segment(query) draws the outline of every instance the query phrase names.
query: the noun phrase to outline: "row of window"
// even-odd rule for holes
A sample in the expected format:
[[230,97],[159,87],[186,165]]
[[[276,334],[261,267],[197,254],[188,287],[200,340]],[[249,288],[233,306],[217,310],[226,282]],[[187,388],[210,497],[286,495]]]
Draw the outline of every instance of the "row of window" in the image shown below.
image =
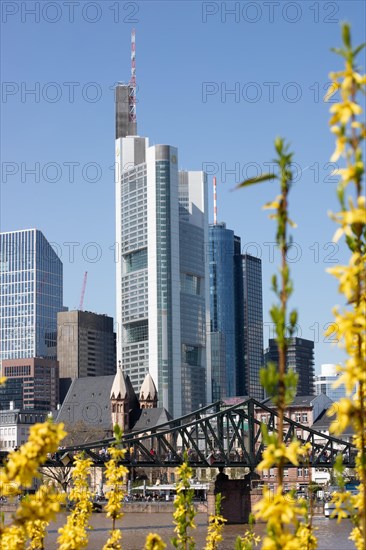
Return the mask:
[[15,435],[15,427],[11,427],[7,428],[0,428],[0,436],[9,435]]
[[[271,469],[262,471],[262,477],[266,479],[267,478],[275,478],[277,474],[277,470],[275,468],[271,468]],[[309,468],[297,468],[297,477],[305,477],[305,478],[309,477]],[[289,472],[288,468],[284,468],[284,478],[288,478],[289,476]]]
[[4,448],[13,449],[15,446],[15,440],[4,441],[0,440],[0,448]]
[[[291,416],[293,421],[294,419],[296,422],[303,423],[303,424],[308,422],[308,413],[293,413]],[[261,418],[261,422],[266,424],[267,422],[268,424],[269,415],[262,415]]]

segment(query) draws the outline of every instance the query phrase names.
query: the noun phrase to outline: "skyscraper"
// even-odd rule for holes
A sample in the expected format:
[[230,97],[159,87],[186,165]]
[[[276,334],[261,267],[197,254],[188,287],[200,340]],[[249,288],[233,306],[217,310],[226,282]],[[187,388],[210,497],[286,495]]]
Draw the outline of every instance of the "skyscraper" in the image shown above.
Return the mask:
[[112,318],[108,316],[86,311],[68,311],[58,313],[57,320],[57,358],[59,362],[60,378],[68,378],[72,379],[90,376],[103,376],[115,374],[116,370],[115,336]]
[[244,315],[243,338],[243,367],[244,377],[239,376],[238,385],[239,394],[247,394],[256,399],[262,399],[263,395],[263,389],[260,383],[260,370],[263,366],[263,316],[262,293],[262,272],[261,259],[247,254],[241,256],[243,280],[243,303],[244,307],[243,311]]
[[0,359],[15,359],[37,357],[56,359],[57,312],[62,310],[63,292],[63,278],[62,263],[53,249],[41,232],[35,229],[0,233],[0,286],[1,290],[0,329],[0,338],[1,342]]
[[212,401],[225,397],[249,395],[261,399],[262,389],[259,380],[259,372],[263,364],[263,327],[261,259],[241,254],[241,239],[223,223],[215,223],[209,226],[210,305],[211,322],[210,327],[212,382]]
[[[227,229],[225,223],[218,223],[209,225],[209,258],[210,280],[210,328],[211,350],[212,388],[212,399],[215,401],[225,396],[237,396],[237,338],[243,327],[238,327],[236,320],[236,308],[238,293],[241,289],[242,280],[235,281],[235,268],[234,257],[237,252],[234,242],[235,237],[233,230]],[[240,257],[240,238],[239,240],[239,259]]]
[[[297,396],[307,396],[314,395],[314,342],[302,338],[294,337],[288,339],[288,346],[286,358],[286,369],[293,369],[298,375]],[[269,339],[269,346],[265,351],[264,359],[266,364],[270,362],[277,364],[279,359],[277,343],[275,339]]]
[[[206,371],[207,367],[206,324],[209,318],[207,277],[208,271],[204,247],[208,232],[206,178],[202,172],[178,172],[178,149],[168,145],[149,146],[148,139],[128,134],[137,130],[128,114],[129,104],[125,102],[116,107],[117,120],[116,159],[116,239],[121,254],[116,271],[117,297],[117,360],[121,360],[123,370],[130,378],[135,390],[140,387],[147,373],[150,373],[157,387],[160,403],[174,416],[193,410],[206,402]],[[130,85],[118,85],[116,99],[130,96]]]

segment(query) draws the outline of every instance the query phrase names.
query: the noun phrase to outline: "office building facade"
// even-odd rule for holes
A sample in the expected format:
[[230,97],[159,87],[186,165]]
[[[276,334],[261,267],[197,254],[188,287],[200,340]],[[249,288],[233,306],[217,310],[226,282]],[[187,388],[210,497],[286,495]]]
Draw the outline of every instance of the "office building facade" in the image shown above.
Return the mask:
[[[237,293],[242,281],[235,281],[235,266],[234,257],[235,253],[234,232],[226,227],[226,223],[219,223],[209,225],[209,259],[210,281],[210,328],[211,350],[212,396],[212,400],[216,401],[225,396],[229,397],[237,395],[237,362],[238,358],[237,347],[237,339],[243,327],[238,327],[236,316]],[[240,239],[239,241],[239,259],[240,257]],[[239,304],[239,311],[244,303]]]
[[263,398],[263,389],[260,383],[260,371],[264,364],[263,351],[263,311],[262,288],[262,270],[261,259],[247,254],[241,256],[241,260],[243,283],[243,315],[244,319],[243,328],[243,362],[242,371],[244,376],[239,376],[238,385],[238,389],[239,395],[249,394],[249,396],[259,400]]
[[[150,372],[158,391],[160,404],[174,416],[187,412],[206,402],[207,359],[206,326],[209,316],[207,278],[208,273],[204,246],[208,236],[206,179],[202,172],[178,172],[178,152],[175,147],[164,145],[149,146],[147,138],[127,134],[131,129],[125,121],[125,127],[119,126],[116,143],[116,238],[121,256],[116,272],[117,300],[117,357],[136,391]],[[128,84],[124,93],[128,95]]]
[[16,359],[34,357],[41,357],[51,359],[56,359],[57,312],[62,310],[63,292],[63,264],[40,230],[33,229],[0,233],[0,293],[1,297],[0,314],[0,336],[1,342],[0,359]]
[[341,373],[337,370],[336,364],[321,364],[321,371],[320,375],[315,375],[315,394],[317,395],[324,394],[334,401],[338,401],[342,398],[346,396],[346,390],[343,384],[334,388],[335,383],[340,380],[339,379]]
[[116,370],[116,340],[112,318],[108,316],[85,311],[76,311],[59,312],[57,318],[57,356],[60,368],[60,378],[67,378],[72,379],[90,376],[103,376],[115,374]]
[[[288,339],[288,346],[286,358],[286,369],[291,369],[298,374],[297,396],[310,396],[315,394],[314,381],[314,342],[302,338],[294,337]],[[278,365],[279,356],[277,343],[275,339],[269,339],[269,345],[264,354],[264,361],[266,365],[270,362]]]
[[222,222],[209,225],[210,309],[211,368],[212,374],[212,400],[215,401],[223,397],[243,396],[247,395],[261,400],[263,394],[259,379],[259,373],[263,363],[263,319],[261,259],[241,254],[241,239]]
[[49,412],[56,409],[59,402],[59,369],[57,361],[51,359],[35,358],[23,358],[21,359],[11,359],[2,361],[2,365],[3,373],[6,378],[5,384],[0,387],[0,410],[10,409],[11,403],[17,409],[45,411]]

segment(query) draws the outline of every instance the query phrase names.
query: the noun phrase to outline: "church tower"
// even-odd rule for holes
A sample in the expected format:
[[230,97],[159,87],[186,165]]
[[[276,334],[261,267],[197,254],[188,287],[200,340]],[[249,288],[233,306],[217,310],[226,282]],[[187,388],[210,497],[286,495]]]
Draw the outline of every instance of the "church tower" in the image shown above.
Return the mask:
[[136,411],[139,407],[137,398],[128,375],[125,375],[122,371],[120,361],[116,373],[112,386],[110,396],[111,400],[112,420],[112,425],[118,424],[122,429],[123,433],[127,433],[132,427]]
[[149,373],[148,373],[145,378],[140,390],[139,401],[141,409],[153,408],[157,408],[158,397],[156,387],[154,383],[153,379]]

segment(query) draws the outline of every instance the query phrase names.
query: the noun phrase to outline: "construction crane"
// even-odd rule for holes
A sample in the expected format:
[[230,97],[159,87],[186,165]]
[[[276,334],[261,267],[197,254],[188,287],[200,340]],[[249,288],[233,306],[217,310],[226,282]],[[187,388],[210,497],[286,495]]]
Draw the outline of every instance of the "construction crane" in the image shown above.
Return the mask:
[[80,301],[78,310],[81,311],[83,310],[83,307],[85,292],[87,280],[87,276],[88,272],[86,271],[84,275],[83,283],[82,287]]

